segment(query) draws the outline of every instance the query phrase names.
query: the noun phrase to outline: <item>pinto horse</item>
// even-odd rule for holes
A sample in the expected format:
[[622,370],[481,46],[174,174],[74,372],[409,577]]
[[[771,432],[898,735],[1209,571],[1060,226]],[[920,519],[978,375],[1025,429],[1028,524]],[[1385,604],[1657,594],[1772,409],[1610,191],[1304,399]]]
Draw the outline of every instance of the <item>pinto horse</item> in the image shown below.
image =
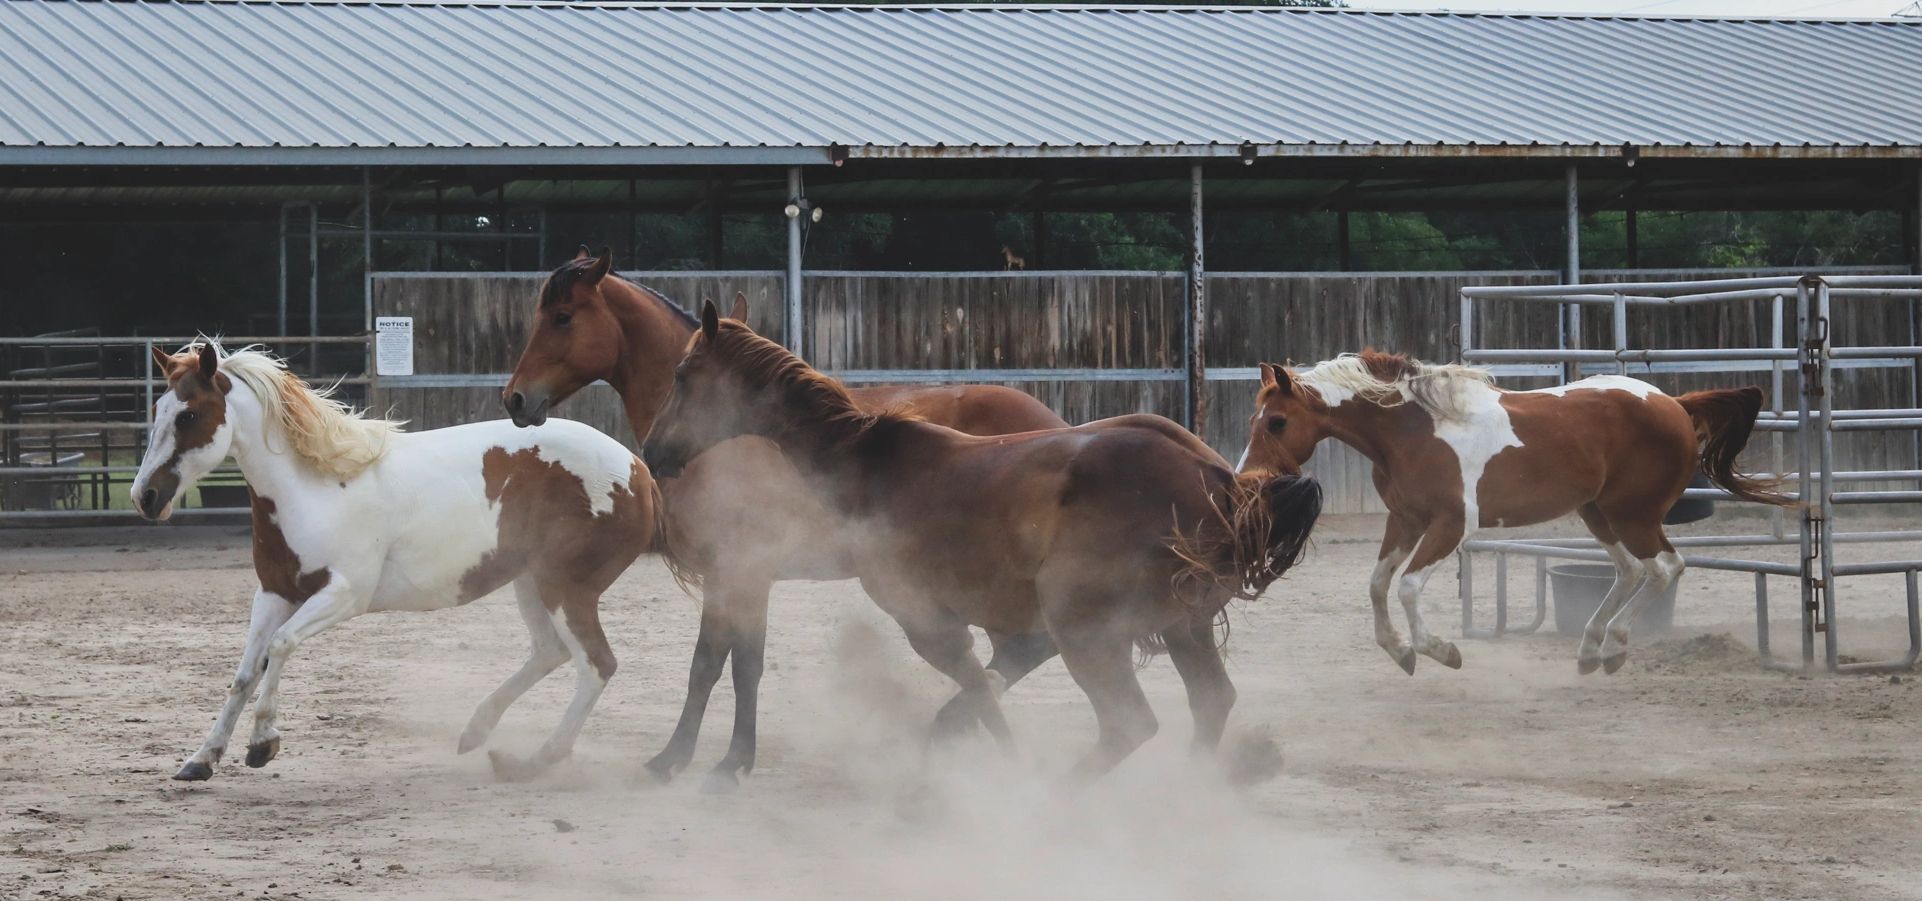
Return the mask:
[[[1586,628],[1577,661],[1580,673],[1615,672],[1626,660],[1630,626],[1639,609],[1679,577],[1685,565],[1663,532],[1662,520],[1699,468],[1714,484],[1745,500],[1778,505],[1792,504],[1768,483],[1733,471],[1764,398],[1756,387],[1698,391],[1672,398],[1646,382],[1622,376],[1599,376],[1533,392],[1496,389],[1485,371],[1457,365],[1432,365],[1395,355],[1364,350],[1293,373],[1279,365],[1264,364],[1242,469],[1304,463],[1324,437],[1347,443],[1373,462],[1373,480],[1390,514],[1370,588],[1377,643],[1412,676],[1418,652],[1456,669],[1462,664],[1458,648],[1427,631],[1419,610],[1419,596],[1434,568],[1478,527],[1522,526],[1577,513],[1614,562],[1617,577]],[[1387,597],[1394,585],[1410,626],[1410,642],[1405,642],[1388,619]]]
[[131,493],[140,514],[164,520],[183,493],[231,453],[248,483],[252,509],[254,566],[259,582],[238,672],[205,742],[174,777],[185,781],[210,779],[253,688],[260,687],[246,764],[261,768],[278,753],[281,737],[276,724],[280,677],[289,657],[304,642],[361,613],[397,610],[428,611],[465,604],[511,582],[533,646],[526,663],[476,709],[459,742],[463,754],[484,743],[509,704],[570,658],[578,669],[574,700],[550,738],[530,760],[492,752],[493,767],[501,778],[526,778],[566,756],[616,665],[598,619],[599,596],[653,542],[657,527],[654,485],[643,464],[617,442],[584,425],[558,420],[526,432],[500,421],[408,434],[397,423],[360,417],[288,371],[278,359],[252,349],[226,353],[210,340],[172,356],[154,352],[170,386],[154,407],[154,431]]
[[[711,772],[709,786],[725,790],[755,764],[757,695],[764,654],[768,595],[774,581],[789,579],[840,579],[852,577],[850,534],[836,524],[833,515],[777,449],[764,440],[748,438],[719,445],[661,488],[668,531],[680,560],[703,578],[703,611],[683,710],[669,743],[646,766],[661,779],[669,779],[691,761],[710,694],[731,653],[736,712],[729,750]],[[674,372],[699,324],[694,317],[659,294],[612,275],[609,251],[591,257],[584,246],[575,259],[555,270],[542,289],[532,334],[503,393],[503,404],[518,425],[539,424],[550,409],[595,380],[606,380],[619,394],[637,443],[644,441],[671,390]],[[861,408],[872,411],[898,409],[970,434],[993,435],[1065,427],[1067,423],[1030,395],[997,385],[928,388],[872,387],[847,392]],[[995,651],[988,667],[1010,685],[1054,655],[1046,636],[989,633]],[[957,728],[965,706],[957,695],[943,719]],[[734,318],[745,319],[745,297],[736,296]]]
[[643,447],[643,459],[666,480],[721,442],[746,434],[766,438],[816,482],[838,520],[857,532],[851,567],[872,599],[900,624],[917,654],[960,686],[962,698],[1005,750],[1013,744],[991,679],[973,654],[971,624],[1006,636],[1046,632],[1096,711],[1101,739],[1077,769],[1088,777],[1106,772],[1157,731],[1156,721],[1137,680],[1132,650],[1139,641],[1165,647],[1188,689],[1198,749],[1212,750],[1219,742],[1235,694],[1212,638],[1212,621],[1231,597],[1254,597],[1298,560],[1320,509],[1320,487],[1310,478],[1263,473],[1237,476],[1198,438],[1158,415],[1130,415],[1077,427],[996,437],[975,437],[896,411],[876,413],[861,408],[842,386],[736,320],[721,321],[711,301],[675,377],[675,390]]

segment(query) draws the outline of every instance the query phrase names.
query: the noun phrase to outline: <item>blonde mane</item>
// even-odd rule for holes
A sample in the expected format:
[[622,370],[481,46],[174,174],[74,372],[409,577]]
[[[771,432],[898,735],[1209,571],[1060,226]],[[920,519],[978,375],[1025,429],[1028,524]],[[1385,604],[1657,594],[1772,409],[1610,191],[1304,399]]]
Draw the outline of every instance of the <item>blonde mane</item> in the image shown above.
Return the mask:
[[385,455],[392,436],[403,431],[404,422],[369,418],[332,398],[334,386],[317,390],[286,368],[284,360],[252,346],[228,353],[214,339],[207,339],[219,356],[219,371],[248,386],[261,401],[264,415],[264,438],[270,443],[276,430],[288,438],[290,452],[325,474],[342,479],[354,477]]
[[1461,389],[1470,386],[1492,387],[1492,377],[1484,370],[1458,364],[1430,364],[1399,355],[1365,351],[1359,354],[1348,353],[1320,363],[1300,375],[1301,380],[1325,396],[1332,392],[1343,392],[1381,407],[1395,407],[1411,401],[1437,421],[1463,419],[1469,415],[1468,398]]

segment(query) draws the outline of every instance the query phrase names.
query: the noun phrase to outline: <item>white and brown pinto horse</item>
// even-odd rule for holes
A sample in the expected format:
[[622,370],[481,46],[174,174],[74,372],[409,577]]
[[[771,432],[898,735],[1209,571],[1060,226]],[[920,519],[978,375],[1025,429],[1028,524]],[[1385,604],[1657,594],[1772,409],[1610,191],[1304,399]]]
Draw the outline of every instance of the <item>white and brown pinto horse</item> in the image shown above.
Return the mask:
[[645,466],[619,443],[582,424],[560,421],[525,430],[503,421],[407,434],[394,422],[364,418],[309,387],[274,357],[251,349],[228,353],[208,341],[171,356],[155,351],[170,388],[156,403],[149,446],[130,493],[141,514],[163,520],[183,493],[230,454],[238,461],[252,497],[254,566],[259,580],[244,652],[223,706],[203,744],[174,778],[201,781],[211,776],[250,694],[260,687],[246,764],[263,767],[280,749],[276,721],[279,681],[289,656],[305,641],[361,613],[397,610],[427,611],[462,605],[512,582],[532,643],[531,658],[477,708],[459,743],[462,753],[482,745],[510,703],[561,664],[573,659],[579,673],[574,699],[554,733],[530,760],[492,753],[496,774],[522,779],[565,757],[616,665],[598,620],[599,595],[654,541],[656,492]]
[[[1646,382],[1622,376],[1600,376],[1534,392],[1497,389],[1484,371],[1457,365],[1430,365],[1398,355],[1367,351],[1338,357],[1297,373],[1266,363],[1241,469],[1281,469],[1305,462],[1324,437],[1347,443],[1373,462],[1373,481],[1390,514],[1370,588],[1377,642],[1411,675],[1417,651],[1457,669],[1462,661],[1456,646],[1429,633],[1418,609],[1419,596],[1432,571],[1477,528],[1530,525],[1576,512],[1613,560],[1618,576],[1586,628],[1578,660],[1579,672],[1616,671],[1626,659],[1630,624],[1639,609],[1679,577],[1685,565],[1664,534],[1662,520],[1699,468],[1716,485],[1747,501],[1788,505],[1767,483],[1734,472],[1735,459],[1746,444],[1764,395],[1755,387],[1698,391],[1672,398]],[[1403,640],[1387,617],[1389,587],[1395,586],[1409,624],[1411,643]]]

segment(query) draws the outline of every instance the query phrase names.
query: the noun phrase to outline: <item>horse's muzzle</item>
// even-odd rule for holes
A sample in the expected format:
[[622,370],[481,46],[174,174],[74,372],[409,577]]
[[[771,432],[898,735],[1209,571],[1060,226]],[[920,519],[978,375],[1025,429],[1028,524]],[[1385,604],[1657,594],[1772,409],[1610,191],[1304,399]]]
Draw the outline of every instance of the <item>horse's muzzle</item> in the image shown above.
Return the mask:
[[549,398],[543,396],[532,400],[521,391],[510,391],[503,396],[503,404],[511,419],[517,427],[528,427],[541,425],[546,421]]

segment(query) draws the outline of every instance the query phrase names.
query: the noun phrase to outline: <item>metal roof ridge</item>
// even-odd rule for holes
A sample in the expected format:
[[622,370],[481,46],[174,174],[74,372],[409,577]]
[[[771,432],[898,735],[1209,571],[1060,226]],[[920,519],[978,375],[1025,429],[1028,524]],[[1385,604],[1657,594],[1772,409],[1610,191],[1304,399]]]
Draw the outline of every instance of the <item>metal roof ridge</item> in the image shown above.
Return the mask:
[[1364,18],[1405,18],[1659,22],[1747,23],[1781,25],[1870,25],[1922,27],[1922,19],[1892,16],[1829,17],[1685,14],[1629,14],[1625,13],[1509,10],[1491,11],[1403,8],[1254,7],[1222,5],[1191,5],[1016,3],[969,4],[943,3],[862,4],[787,2],[754,2],[750,0],[0,0],[7,4],[61,5],[90,3],[156,6],[389,7],[602,9],[684,11],[759,11],[827,14],[883,14],[907,12],[938,12],[981,15],[1026,13],[1104,14],[1113,13],[1183,15],[1231,14],[1263,16],[1314,16]]

